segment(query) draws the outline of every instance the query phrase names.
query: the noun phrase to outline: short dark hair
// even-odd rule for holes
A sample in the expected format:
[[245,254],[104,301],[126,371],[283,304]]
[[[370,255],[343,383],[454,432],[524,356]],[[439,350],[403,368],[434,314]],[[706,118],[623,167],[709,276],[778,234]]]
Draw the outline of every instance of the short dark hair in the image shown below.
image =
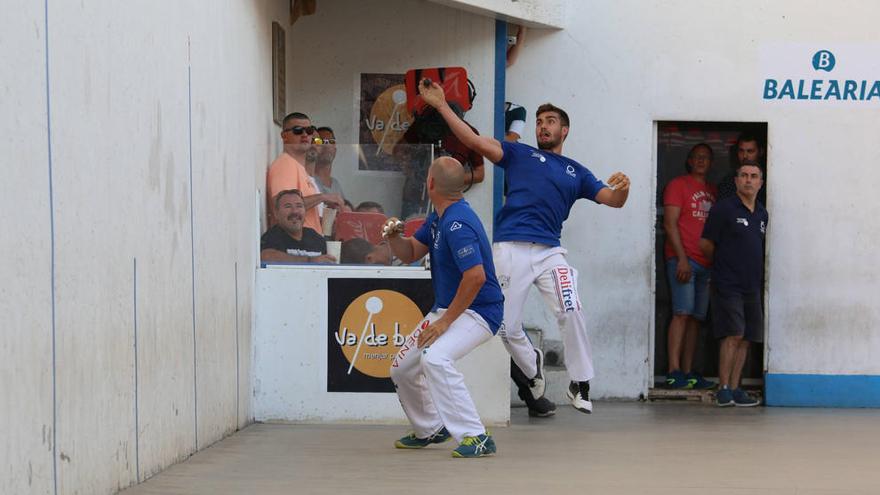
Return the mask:
[[374,247],[370,242],[362,238],[353,238],[343,242],[341,246],[340,257],[340,263],[347,264],[361,264],[366,263],[366,258],[369,253],[373,251]]
[[274,200],[274,205],[276,210],[280,208],[281,200],[283,196],[292,194],[300,197],[304,202],[304,197],[301,191],[297,189],[289,189],[280,191],[275,197]]
[[570,122],[568,114],[562,109],[550,103],[546,103],[539,106],[536,112],[536,118],[542,114],[542,113],[551,112],[557,113],[563,126],[570,127]]
[[739,136],[736,142],[736,149],[738,149],[740,144],[746,142],[755,142],[760,150],[764,148],[764,147],[761,139],[755,134],[751,132],[742,132]]
[[307,120],[311,120],[306,114],[299,112],[292,112],[284,117],[282,123],[282,127],[286,128],[289,121],[294,119]]
[[762,180],[764,176],[764,169],[756,160],[746,159],[736,167],[735,172],[738,176],[741,168],[745,166],[753,166],[758,168],[761,174]]
[[702,142],[693,146],[690,150],[685,161],[685,168],[688,173],[692,173],[692,168],[688,162],[690,158],[697,148],[704,147],[709,151],[710,156],[710,160],[714,161],[714,152],[710,145],[704,142]]
[[335,136],[335,132],[334,131],[331,127],[327,126],[320,126],[322,127],[318,127],[317,130],[319,132],[324,131],[329,132]]
[[355,212],[361,212],[361,210],[370,208],[374,209],[378,209],[380,212],[384,214],[384,209],[382,205],[376,202],[372,201],[363,201],[355,208]]

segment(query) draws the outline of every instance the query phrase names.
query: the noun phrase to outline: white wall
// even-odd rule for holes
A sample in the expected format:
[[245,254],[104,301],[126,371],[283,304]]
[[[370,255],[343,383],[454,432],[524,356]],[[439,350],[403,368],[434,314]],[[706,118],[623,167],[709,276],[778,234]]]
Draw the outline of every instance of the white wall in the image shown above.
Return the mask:
[[[564,32],[532,31],[518,63],[507,72],[507,99],[526,105],[530,113],[548,99],[569,111],[573,126],[564,153],[582,162],[603,178],[620,169],[634,180],[628,204],[621,212],[584,203],[575,207],[562,235],[574,265],[582,269],[581,294],[587,309],[598,374],[593,387],[597,396],[634,397],[648,388],[653,352],[653,238],[656,161],[653,121],[662,120],[767,121],[769,128],[769,182],[768,367],[774,373],[880,374],[880,301],[875,294],[880,265],[874,245],[880,240],[880,231],[873,219],[880,209],[876,193],[878,143],[877,102],[823,105],[816,102],[765,102],[760,96],[766,74],[759,59],[773,43],[804,43],[819,49],[848,44],[874,44],[880,6],[868,1],[846,1],[807,7],[796,1],[725,3],[684,0],[660,2],[596,0],[571,7]],[[526,323],[550,329],[556,327],[535,298],[527,310]],[[808,68],[812,51],[800,63]]]
[[[315,15],[301,18],[287,30],[288,44],[288,110],[305,112],[316,123],[333,127],[339,143],[358,143],[358,129],[355,125],[358,115],[359,78],[361,73],[404,73],[409,69],[444,66],[464,66],[475,84],[478,93],[473,107],[467,114],[466,119],[484,134],[493,134],[494,65],[494,21],[486,17],[430,3],[405,0],[339,0],[332,2],[320,2]],[[402,179],[359,172],[351,154],[341,153],[333,166],[333,175],[340,180],[347,196],[356,204],[363,200],[391,197],[403,187]],[[486,182],[473,188],[466,196],[490,229],[492,210],[491,166],[487,163]]]
[[[4,392],[0,407],[0,493],[110,493],[141,480],[247,424],[253,417],[250,401],[250,338],[256,244],[255,198],[277,140],[271,121],[271,19],[286,19],[286,3],[229,1],[206,7],[197,2],[116,4],[52,2],[14,2],[0,22],[0,96],[5,105],[0,120],[0,161],[2,165],[0,291],[0,389]],[[51,114],[52,194],[50,199],[46,66]],[[192,183],[190,179],[189,73],[191,67]]]

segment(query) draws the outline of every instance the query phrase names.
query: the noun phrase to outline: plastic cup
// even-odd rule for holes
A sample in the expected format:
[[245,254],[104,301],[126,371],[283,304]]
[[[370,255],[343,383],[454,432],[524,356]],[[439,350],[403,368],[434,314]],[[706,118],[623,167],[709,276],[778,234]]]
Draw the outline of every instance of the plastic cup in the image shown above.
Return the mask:
[[341,247],[342,241],[326,241],[327,254],[332,256],[336,258],[336,263],[339,264],[341,257]]

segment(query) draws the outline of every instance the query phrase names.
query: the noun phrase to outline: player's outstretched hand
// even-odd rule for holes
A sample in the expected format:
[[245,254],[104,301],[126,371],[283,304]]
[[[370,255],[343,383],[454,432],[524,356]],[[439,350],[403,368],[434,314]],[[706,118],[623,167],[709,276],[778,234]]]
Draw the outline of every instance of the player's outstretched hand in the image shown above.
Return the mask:
[[419,93],[424,101],[433,108],[439,108],[446,104],[445,94],[443,89],[437,82],[431,82],[427,87],[425,83],[430,80],[426,79],[422,79],[418,86]]
[[384,224],[382,230],[382,237],[386,239],[390,239],[398,236],[404,233],[404,223],[395,217],[389,217]]
[[607,183],[610,188],[615,191],[628,191],[630,185],[630,181],[628,177],[621,172],[616,172],[608,179]]
[[432,322],[432,323],[420,333],[417,344],[420,349],[429,346],[439,338],[449,327],[449,323],[442,318]]

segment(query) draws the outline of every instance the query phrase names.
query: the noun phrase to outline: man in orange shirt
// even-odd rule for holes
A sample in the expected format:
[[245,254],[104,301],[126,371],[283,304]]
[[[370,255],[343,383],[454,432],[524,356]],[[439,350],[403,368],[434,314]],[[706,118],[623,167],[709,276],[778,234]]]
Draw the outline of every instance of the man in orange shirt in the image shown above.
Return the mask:
[[[323,235],[318,205],[322,203],[326,206],[332,208],[339,208],[343,203],[343,199],[338,194],[322,194],[315,188],[304,166],[307,152],[312,148],[316,128],[312,125],[308,116],[297,111],[286,116],[283,121],[281,136],[284,144],[284,151],[273,161],[268,170],[267,177],[267,202],[272,205],[275,197],[278,193],[285,190],[296,189],[303,193],[306,211],[304,226],[310,228]],[[274,226],[275,220],[270,215],[269,223]]]

